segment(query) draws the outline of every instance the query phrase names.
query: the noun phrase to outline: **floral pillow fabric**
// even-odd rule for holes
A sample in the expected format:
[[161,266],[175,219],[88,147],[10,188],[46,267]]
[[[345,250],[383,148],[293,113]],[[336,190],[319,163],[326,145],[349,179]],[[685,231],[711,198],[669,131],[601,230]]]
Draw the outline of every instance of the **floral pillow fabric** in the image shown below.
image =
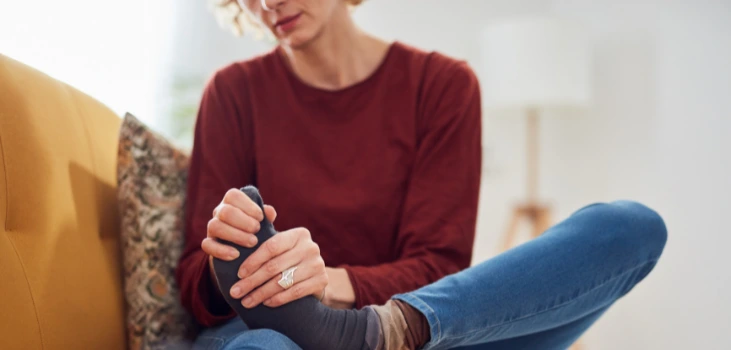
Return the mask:
[[179,293],[175,279],[175,270],[184,246],[183,221],[188,161],[188,155],[178,149],[128,113],[124,117],[120,131],[117,174],[118,186],[117,195],[121,226],[121,236],[124,272],[124,293],[127,306],[126,315],[129,349],[159,349],[188,344],[196,331],[192,318],[180,304]]

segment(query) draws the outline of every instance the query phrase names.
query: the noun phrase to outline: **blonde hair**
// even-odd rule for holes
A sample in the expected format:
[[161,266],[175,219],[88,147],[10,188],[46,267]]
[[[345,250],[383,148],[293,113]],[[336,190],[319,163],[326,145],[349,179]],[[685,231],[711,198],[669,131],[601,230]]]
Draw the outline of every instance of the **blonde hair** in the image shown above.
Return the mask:
[[[259,20],[259,19],[243,6],[241,6],[239,0],[208,0],[208,7],[215,17],[217,22],[222,28],[230,30],[236,36],[241,36],[247,33],[252,33],[258,40],[266,36],[270,39],[273,39],[272,35]],[[349,6],[354,7],[360,5],[365,0],[345,0]]]

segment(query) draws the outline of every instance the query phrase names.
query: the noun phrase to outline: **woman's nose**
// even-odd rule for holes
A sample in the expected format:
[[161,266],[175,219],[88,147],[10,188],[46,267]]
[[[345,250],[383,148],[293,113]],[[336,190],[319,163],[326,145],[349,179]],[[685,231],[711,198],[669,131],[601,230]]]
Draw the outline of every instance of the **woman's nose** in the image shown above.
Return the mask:
[[287,0],[261,0],[261,6],[263,10],[268,11],[272,11],[277,9],[277,7],[281,6]]

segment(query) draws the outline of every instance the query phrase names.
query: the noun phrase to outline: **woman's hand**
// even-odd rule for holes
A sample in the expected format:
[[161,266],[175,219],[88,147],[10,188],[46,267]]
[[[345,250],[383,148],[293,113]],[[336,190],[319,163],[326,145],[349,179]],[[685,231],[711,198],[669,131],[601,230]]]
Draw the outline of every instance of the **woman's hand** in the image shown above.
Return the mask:
[[[304,228],[297,228],[286,231],[280,232],[268,240],[244,261],[239,271],[239,277],[243,279],[233,285],[230,291],[232,297],[239,298],[243,296],[242,305],[247,308],[252,308],[263,302],[266,306],[277,307],[309,295],[322,299],[328,282],[328,277],[319,247],[311,238],[310,232]],[[277,283],[281,277],[283,271],[294,266],[298,267],[294,273],[294,284],[286,290]]]
[[[218,242],[217,239],[222,239],[249,248],[257,245],[257,239],[255,235],[260,229],[260,223],[263,219],[263,213],[259,206],[244,193],[238,189],[229,189],[220,204],[214,209],[212,218],[207,224],[207,236],[201,243],[202,250],[209,254],[209,265],[212,272],[213,266],[213,257],[227,261],[235,260],[240,255],[236,249]],[[276,212],[273,207],[265,205],[264,210],[269,220],[273,222],[276,217]]]

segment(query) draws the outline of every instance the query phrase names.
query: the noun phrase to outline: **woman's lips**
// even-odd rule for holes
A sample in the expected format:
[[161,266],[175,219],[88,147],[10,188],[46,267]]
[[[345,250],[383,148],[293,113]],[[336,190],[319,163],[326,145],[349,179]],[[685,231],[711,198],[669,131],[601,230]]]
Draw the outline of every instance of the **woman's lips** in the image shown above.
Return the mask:
[[284,18],[276,22],[275,27],[284,32],[288,32],[294,29],[297,23],[299,18],[301,15],[301,13],[296,15]]

